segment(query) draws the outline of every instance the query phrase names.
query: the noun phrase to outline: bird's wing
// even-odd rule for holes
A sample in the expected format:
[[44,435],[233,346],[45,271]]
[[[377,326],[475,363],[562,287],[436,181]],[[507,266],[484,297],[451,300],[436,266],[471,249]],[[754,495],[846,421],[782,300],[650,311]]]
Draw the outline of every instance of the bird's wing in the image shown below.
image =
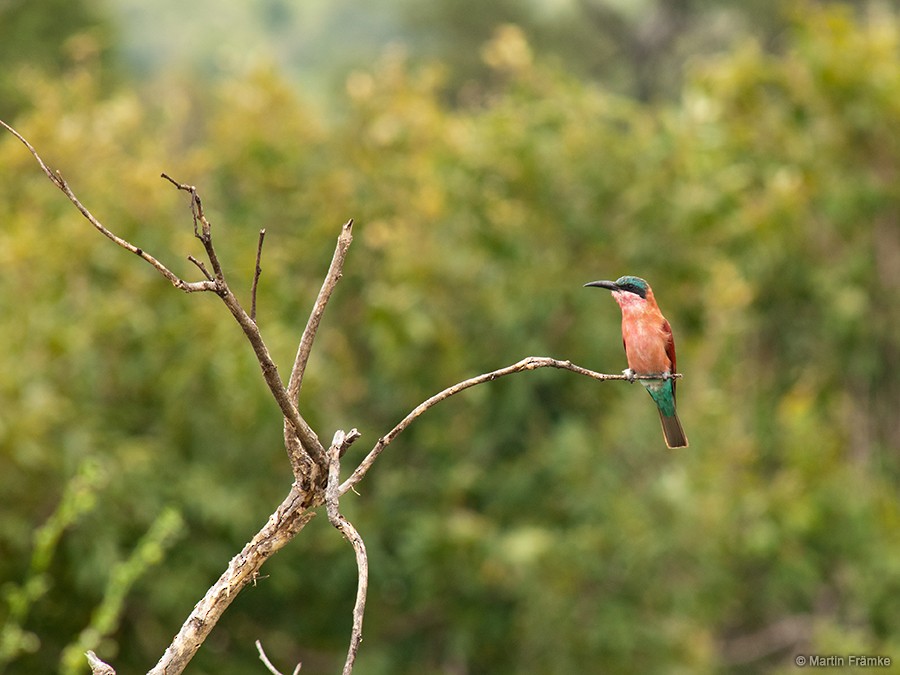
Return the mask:
[[[666,339],[665,350],[671,364],[671,373],[674,374],[677,372],[676,367],[676,357],[674,339],[671,327],[668,321],[663,319],[662,329]],[[674,396],[676,380],[672,380],[673,390],[673,396]]]

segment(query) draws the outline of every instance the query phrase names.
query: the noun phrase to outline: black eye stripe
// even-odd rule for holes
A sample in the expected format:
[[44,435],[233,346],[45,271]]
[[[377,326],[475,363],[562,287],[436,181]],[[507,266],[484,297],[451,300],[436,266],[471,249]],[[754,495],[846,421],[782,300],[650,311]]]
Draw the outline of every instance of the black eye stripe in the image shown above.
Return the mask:
[[622,290],[636,294],[642,298],[646,298],[646,290],[636,284],[628,283],[621,286]]

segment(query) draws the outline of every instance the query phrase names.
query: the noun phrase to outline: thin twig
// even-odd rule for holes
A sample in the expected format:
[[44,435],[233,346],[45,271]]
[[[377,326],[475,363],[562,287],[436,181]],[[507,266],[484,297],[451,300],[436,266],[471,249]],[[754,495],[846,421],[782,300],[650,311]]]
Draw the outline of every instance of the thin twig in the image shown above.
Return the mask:
[[[261,660],[272,675],[283,675],[271,662],[264,650],[260,640],[257,639],[255,642],[258,652],[260,660]],[[292,675],[298,675],[302,667],[302,663],[298,663],[293,671]]]
[[417,418],[436,404],[468,388],[512,374],[547,367],[567,370],[602,381],[619,380],[629,381],[640,380],[657,380],[669,378],[678,379],[682,374],[666,375],[636,375],[632,377],[624,374],[603,374],[582,367],[565,360],[542,357],[531,356],[509,366],[459,382],[430,397],[415,408],[389,432],[378,440],[372,449],[347,480],[342,483],[338,491],[341,496],[358,484],[384,449]]
[[342,675],[350,675],[362,640],[362,630],[368,583],[368,562],[366,549],[363,539],[355,528],[339,511],[339,486],[340,458],[346,450],[360,435],[356,428],[347,433],[338,430],[327,453],[329,464],[325,501],[327,513],[331,524],[342,533],[354,548],[358,571],[357,593],[353,611],[353,618],[350,644]]
[[62,176],[60,172],[51,170],[42,159],[34,148],[25,138],[9,125],[0,120],[0,124],[22,142],[38,163],[45,174],[66,196],[69,200],[99,232],[122,248],[137,255],[151,265],[177,288],[185,292],[216,291],[215,284],[208,280],[196,282],[188,282],[183,280],[171,271],[161,262],[141,248],[116,235],[108,229],[81,203]]
[[262,646],[261,642],[258,638],[255,643],[260,659],[272,675],[283,675],[271,662],[267,656]]
[[200,270],[209,281],[214,281],[214,279],[208,271],[205,266],[203,262],[199,260],[192,255],[188,255],[187,258],[188,260],[200,269]]
[[341,276],[344,262],[347,252],[352,241],[352,231],[353,219],[344,224],[339,235],[333,257],[301,338],[298,350],[289,380],[288,389],[289,398],[296,403],[298,399],[303,377],[320,321],[331,295]]
[[203,240],[203,235],[209,236],[209,230],[207,227],[202,236],[198,228],[198,218],[203,216],[202,204],[195,186],[182,183],[174,179],[166,173],[162,171],[161,177],[168,181],[179,190],[188,192],[191,196],[191,205],[193,220],[194,235],[199,239]]
[[179,190],[187,192],[191,195],[191,207],[195,237],[199,239],[204,246],[213,269],[216,280],[219,284],[219,291],[224,283],[224,273],[212,242],[211,231],[211,224],[206,217],[203,208],[201,199],[195,186],[179,182],[164,172],[160,176],[173,184]]
[[259,232],[254,275],[251,287],[251,308],[250,317],[252,321],[256,322],[257,296],[257,291],[259,279],[262,271],[261,266],[261,255],[266,231],[263,227]]

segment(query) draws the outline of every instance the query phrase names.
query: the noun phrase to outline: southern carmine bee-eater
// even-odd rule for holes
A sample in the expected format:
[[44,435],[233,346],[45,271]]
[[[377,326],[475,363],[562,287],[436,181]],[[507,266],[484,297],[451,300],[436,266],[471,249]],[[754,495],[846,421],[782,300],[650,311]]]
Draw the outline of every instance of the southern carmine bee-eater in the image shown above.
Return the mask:
[[624,276],[615,281],[604,280],[587,283],[585,287],[597,287],[609,289],[622,310],[622,332],[628,367],[623,373],[632,378],[636,375],[658,375],[666,378],[658,380],[640,380],[657,405],[666,444],[670,448],[688,447],[688,442],[676,412],[675,379],[670,376],[676,373],[676,359],[674,341],[670,324],[661,313],[649,284],[643,279],[633,276]]

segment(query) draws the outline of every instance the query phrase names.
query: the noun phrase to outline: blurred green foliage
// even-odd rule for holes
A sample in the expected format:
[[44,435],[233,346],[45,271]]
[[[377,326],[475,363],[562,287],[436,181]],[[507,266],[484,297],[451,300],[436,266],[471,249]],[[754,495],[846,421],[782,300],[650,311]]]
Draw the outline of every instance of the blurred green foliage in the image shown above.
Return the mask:
[[116,81],[116,69],[110,51],[116,33],[94,0],[41,0],[40,4],[25,0],[3,0],[0,5],[0,118],[7,119],[34,100],[19,86],[21,81],[41,74],[63,77],[75,66],[91,61],[103,63],[102,75],[105,87]]
[[[199,188],[234,289],[250,288],[258,228],[268,228],[257,319],[285,374],[343,220],[356,218],[356,241],[318,337],[302,396],[302,409],[322,438],[355,425],[365,434],[343,460],[349,465],[418,402],[453,382],[533,354],[557,356],[609,373],[624,368],[616,304],[583,282],[632,272],[649,279],[679,341],[680,413],[693,446],[685,452],[666,452],[651,401],[638,388],[541,370],[469,390],[429,412],[392,445],[343,508],[368,542],[371,582],[359,673],[792,672],[795,653],[900,654],[899,438],[900,288],[900,16],[885,9],[864,16],[836,6],[798,11],[779,54],[750,39],[717,58],[696,59],[677,99],[648,105],[588,84],[535,56],[522,30],[503,25],[478,52],[494,76],[490,91],[465,106],[447,107],[444,68],[410,62],[397,50],[348,77],[342,115],[324,119],[274,71],[261,68],[206,87],[184,88],[164,80],[140,90],[106,91],[93,60],[76,63],[65,80],[19,70],[5,75],[31,104],[12,121],[105,224],[191,279],[197,274],[184,256],[199,253],[185,197],[157,177],[162,170]],[[242,336],[215,297],[178,294],[157,273],[99,236],[45,178],[20,143],[0,136],[0,296],[4,313],[0,375],[0,622],[12,672],[52,672],[91,644],[125,673],[154,664],[193,605],[279,502],[291,481],[277,412]],[[304,661],[304,672],[335,672],[344,658],[356,582],[351,548],[319,517],[263,570],[268,576],[241,593],[188,671],[227,674],[259,671],[255,638],[278,665]]]

